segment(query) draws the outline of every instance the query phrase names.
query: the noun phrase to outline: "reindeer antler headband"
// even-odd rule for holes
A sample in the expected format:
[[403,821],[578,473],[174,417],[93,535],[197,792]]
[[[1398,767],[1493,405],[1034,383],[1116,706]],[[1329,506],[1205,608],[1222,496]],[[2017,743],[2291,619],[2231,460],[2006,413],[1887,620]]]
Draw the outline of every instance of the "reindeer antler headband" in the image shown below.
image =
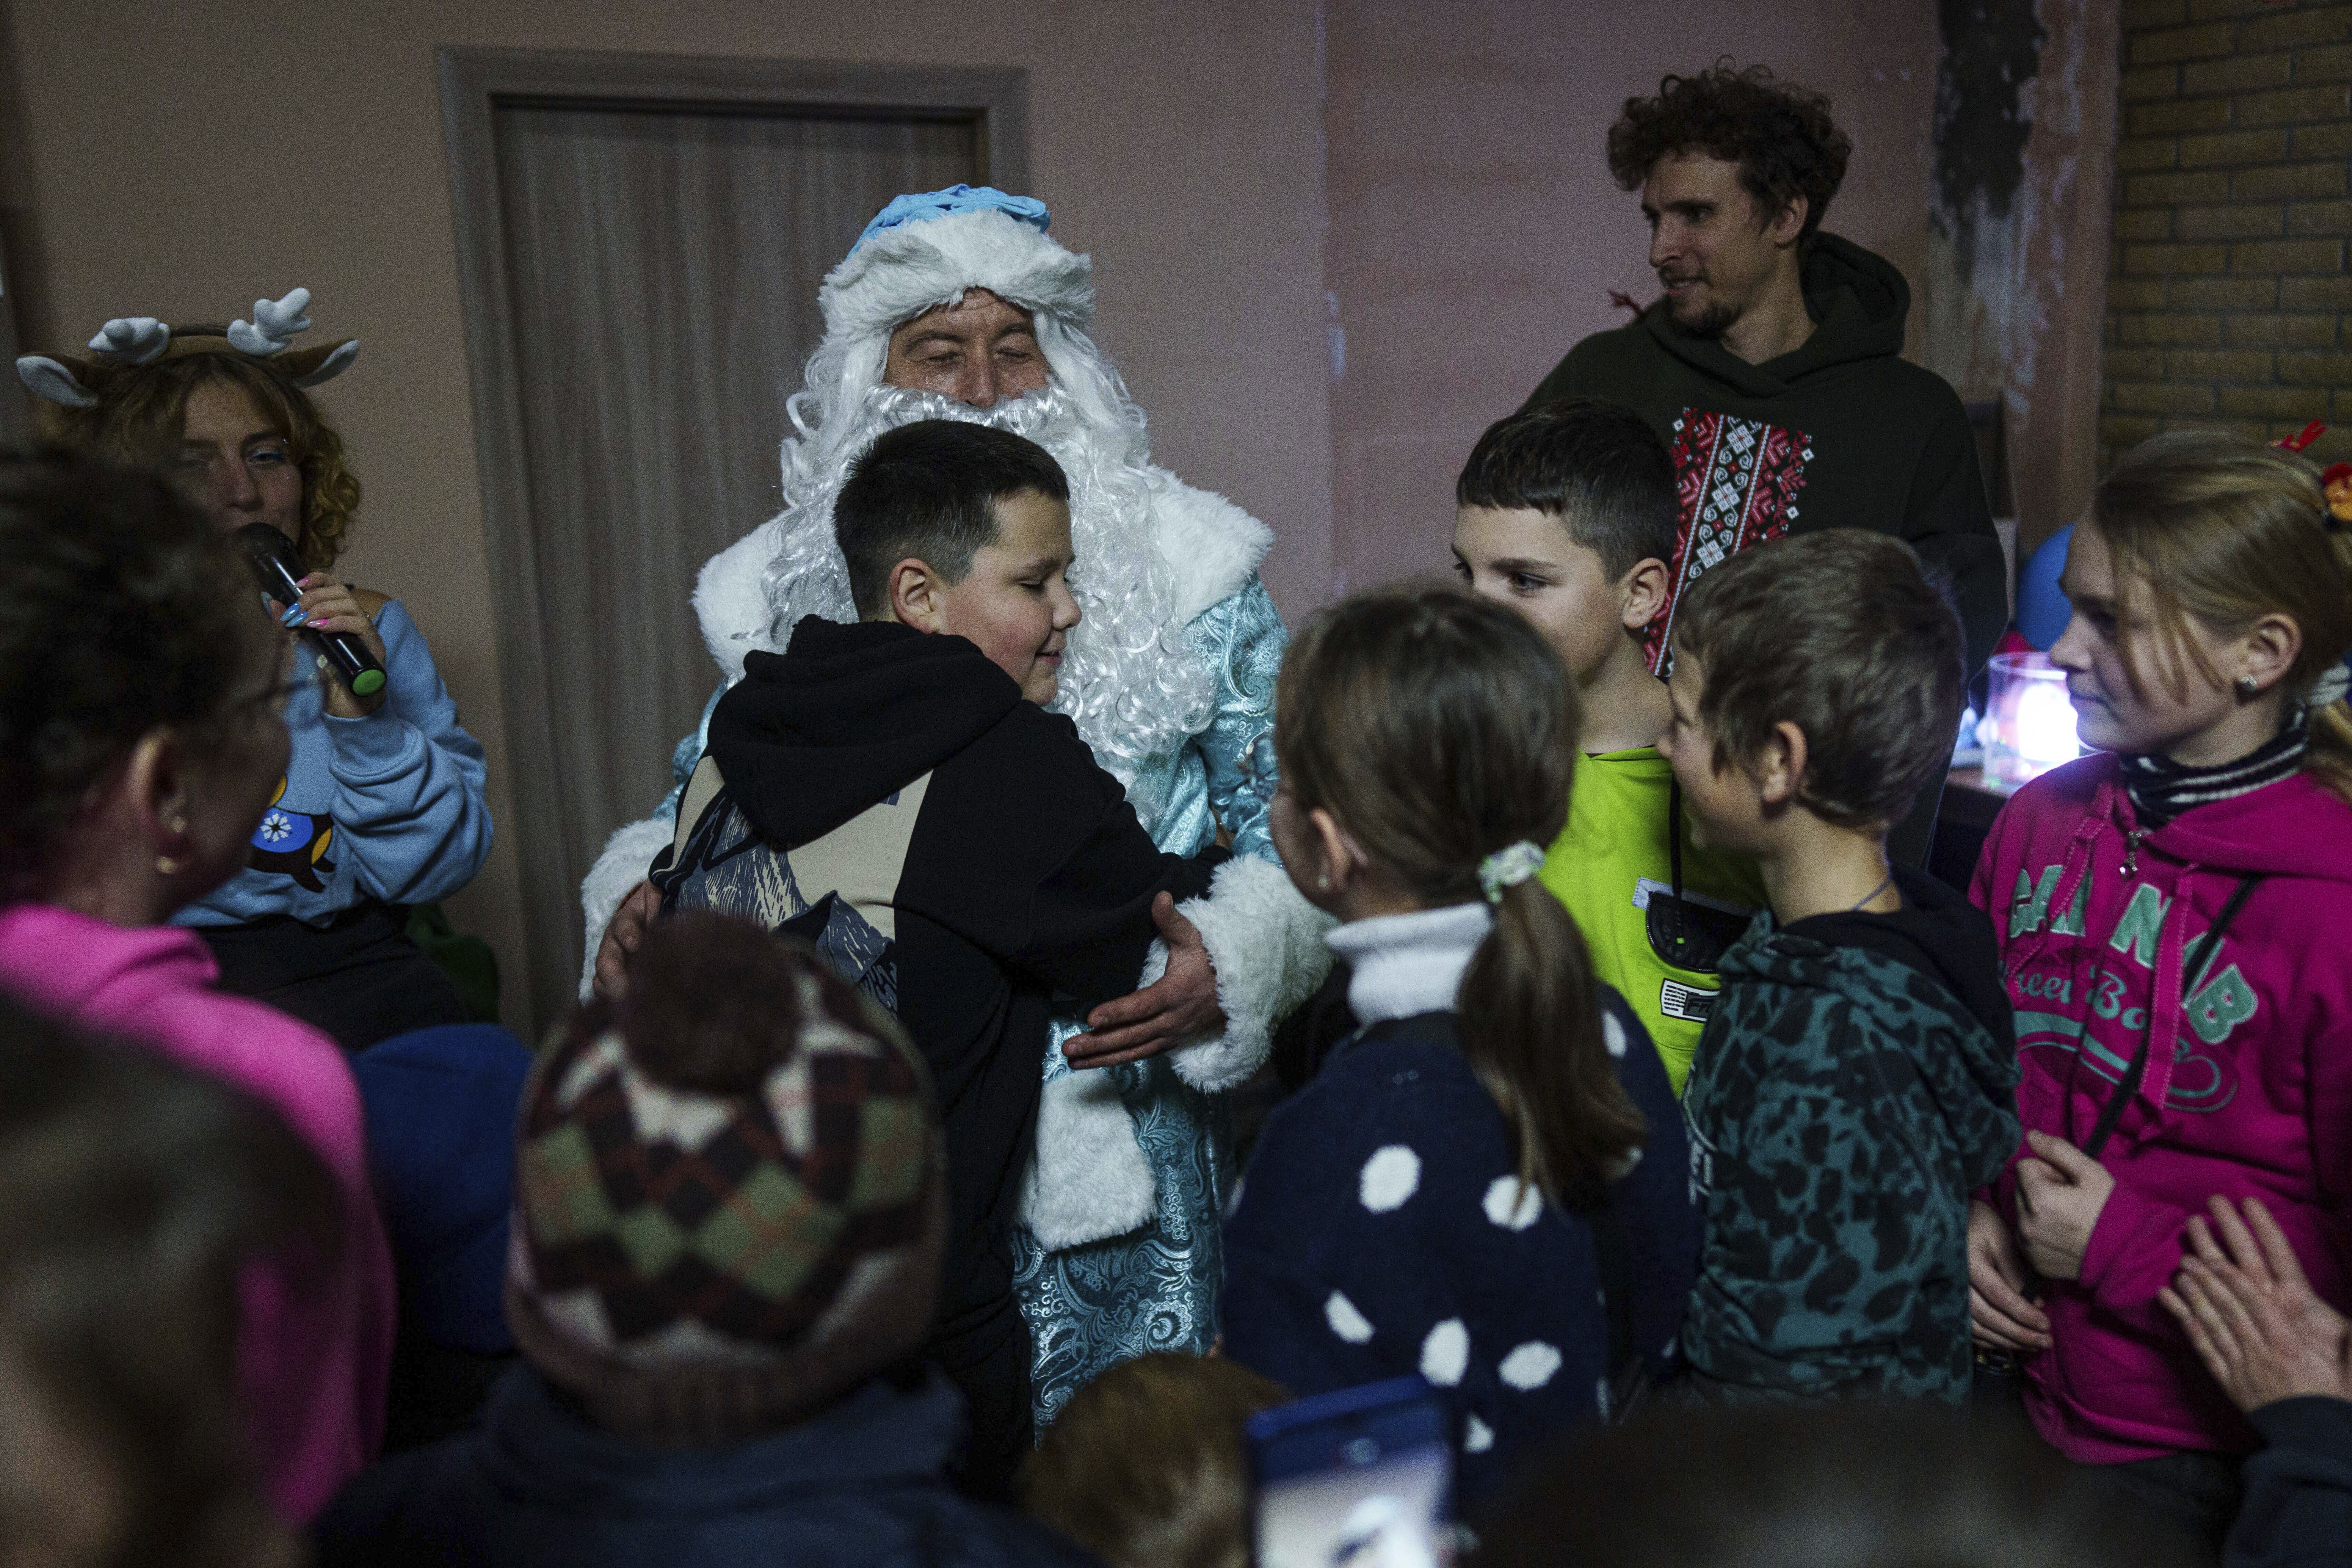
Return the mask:
[[296,386],[315,386],[343,372],[357,357],[357,339],[290,351],[291,340],[312,326],[307,312],[310,290],[297,287],[278,300],[257,300],[251,323],[239,319],[226,329],[193,325],[175,336],[171,326],[151,316],[110,319],[89,342],[89,357],[25,355],[16,361],[20,380],[37,396],[68,407],[93,405],[107,383],[121,372],[165,358],[225,352],[268,361]]

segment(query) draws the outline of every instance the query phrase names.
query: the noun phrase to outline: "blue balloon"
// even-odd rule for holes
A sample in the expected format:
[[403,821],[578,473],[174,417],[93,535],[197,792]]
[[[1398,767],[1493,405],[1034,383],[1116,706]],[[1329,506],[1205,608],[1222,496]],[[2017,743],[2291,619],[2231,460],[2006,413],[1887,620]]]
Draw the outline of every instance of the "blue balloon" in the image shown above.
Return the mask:
[[2058,586],[2074,525],[2070,523],[2044,542],[2033,553],[2019,576],[2016,624],[2021,635],[2038,649],[2047,650],[2063,632],[2072,614],[2071,605]]

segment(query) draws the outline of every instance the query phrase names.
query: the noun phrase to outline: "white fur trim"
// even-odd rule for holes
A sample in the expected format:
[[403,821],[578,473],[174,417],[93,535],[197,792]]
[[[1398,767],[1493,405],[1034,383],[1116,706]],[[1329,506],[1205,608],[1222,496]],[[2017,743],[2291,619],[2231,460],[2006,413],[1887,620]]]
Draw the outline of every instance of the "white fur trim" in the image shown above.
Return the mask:
[[1251,856],[1229,860],[1214,874],[1209,897],[1178,906],[1199,931],[1216,973],[1218,997],[1228,1021],[1223,1034],[1170,1052],[1170,1060],[1185,1081],[1204,1092],[1232,1089],[1253,1074],[1270,1050],[1273,1026],[1314,993],[1328,972],[1332,956],[1321,939],[1335,922],[1300,896],[1281,866]]
[[1151,1221],[1157,1211],[1157,1183],[1120,1091],[1120,1075],[1108,1068],[1066,1072],[1045,1082],[1039,1104],[1035,1146],[1023,1195],[1021,1217],[1046,1250],[1061,1250],[1130,1232]]
[[657,816],[625,826],[613,834],[582,885],[581,894],[585,921],[585,950],[578,995],[584,1003],[592,994],[595,958],[604,930],[623,898],[646,878],[652,862],[675,837],[675,824],[666,816]]
[[751,650],[776,651],[770,639],[772,611],[765,593],[764,572],[781,547],[782,515],[762,524],[709,560],[699,571],[692,599],[706,647],[730,685],[743,679],[746,655]]
[[1244,587],[1273,543],[1272,529],[1223,496],[1187,485],[1168,470],[1154,465],[1149,470],[1156,544],[1169,568],[1174,591],[1176,624],[1186,625],[1204,611]]
[[1000,211],[980,210],[903,225],[873,236],[830,271],[818,294],[829,338],[887,333],[901,323],[936,306],[953,303],[971,288],[982,288],[1034,311],[1047,311],[1080,331],[1091,325],[1094,305],[1090,257],[1071,252],[1037,228]]

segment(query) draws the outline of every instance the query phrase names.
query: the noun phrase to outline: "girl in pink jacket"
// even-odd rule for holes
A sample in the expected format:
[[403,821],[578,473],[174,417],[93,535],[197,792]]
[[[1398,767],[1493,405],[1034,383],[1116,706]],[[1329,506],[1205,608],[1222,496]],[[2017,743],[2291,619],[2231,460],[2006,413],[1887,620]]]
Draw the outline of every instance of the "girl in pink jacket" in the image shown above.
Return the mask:
[[2083,741],[2109,753],[2072,763],[2021,790],[1994,824],[1972,889],[1999,931],[2022,1062],[2019,1107],[2027,1143],[1970,1215],[1972,1317],[1979,1345],[2021,1355],[2028,1412],[2047,1441],[2217,1544],[2236,1503],[2236,1458],[2258,1442],[2157,1299],[2180,1265],[2184,1223],[2213,1195],[2262,1198],[2284,1229],[2318,1293],[2339,1307],[2352,1306],[2345,1204],[2352,1190],[2352,721],[2344,703],[2343,658],[2352,644],[2352,546],[2301,459],[2253,443],[2203,432],[2158,437],[2128,454],[2102,485],[2061,577],[2074,614],[2050,657],[2066,673]]
[[160,922],[238,870],[287,760],[288,647],[256,609],[253,588],[210,525],[154,479],[52,454],[0,459],[0,986],[87,1027],[142,1041],[185,1065],[236,1084],[276,1110],[324,1163],[341,1190],[341,1240],[332,1269],[299,1271],[257,1259],[243,1272],[236,1378],[256,1463],[273,1502],[292,1521],[305,1521],[372,1458],[381,1437],[396,1300],[391,1256],[369,1186],[360,1097],[341,1053],[326,1037],[266,1006],[214,991],[215,963],[195,934]]

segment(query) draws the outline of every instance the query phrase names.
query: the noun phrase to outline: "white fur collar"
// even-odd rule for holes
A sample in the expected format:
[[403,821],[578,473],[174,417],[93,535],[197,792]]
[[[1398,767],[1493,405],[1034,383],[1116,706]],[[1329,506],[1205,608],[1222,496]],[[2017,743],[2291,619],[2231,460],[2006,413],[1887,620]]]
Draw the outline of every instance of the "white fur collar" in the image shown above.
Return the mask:
[[746,656],[751,651],[778,651],[770,639],[772,613],[764,585],[765,569],[779,549],[782,518],[770,520],[709,560],[699,571],[692,601],[707,648],[730,684],[742,679]]
[[[1148,470],[1156,542],[1172,576],[1175,620],[1181,626],[1246,585],[1274,540],[1270,528],[1223,497],[1188,486],[1155,465]],[[777,551],[781,521],[773,518],[707,562],[698,575],[693,603],[707,647],[730,683],[741,679],[746,653],[755,650],[776,651],[770,640],[771,608],[765,594],[764,571]]]
[[1328,931],[1324,940],[1332,951],[1352,966],[1349,992],[1349,1008],[1361,1026],[1429,1012],[1454,1010],[1464,973],[1492,925],[1491,910],[1483,903],[1473,902],[1349,922]]
[[1171,473],[1155,465],[1149,469],[1154,517],[1154,540],[1170,571],[1178,624],[1185,624],[1246,584],[1273,542],[1272,529],[1224,497],[1185,485]]

